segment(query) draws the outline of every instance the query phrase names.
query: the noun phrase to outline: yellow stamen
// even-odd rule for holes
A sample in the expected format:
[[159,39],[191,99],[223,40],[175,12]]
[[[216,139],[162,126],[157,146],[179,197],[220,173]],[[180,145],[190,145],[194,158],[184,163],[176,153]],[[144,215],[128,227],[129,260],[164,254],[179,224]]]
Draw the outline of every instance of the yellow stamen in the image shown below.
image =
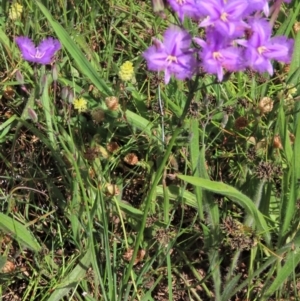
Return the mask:
[[221,20],[225,22],[229,21],[227,19],[228,14],[225,12],[223,12],[220,17]]
[[258,53],[261,54],[267,51],[267,48],[265,46],[261,46],[257,48]]
[[177,63],[177,57],[170,55],[169,55],[166,60],[169,64],[173,62]]
[[222,58],[222,54],[219,52],[213,52],[213,55],[212,55],[214,59],[218,60]]

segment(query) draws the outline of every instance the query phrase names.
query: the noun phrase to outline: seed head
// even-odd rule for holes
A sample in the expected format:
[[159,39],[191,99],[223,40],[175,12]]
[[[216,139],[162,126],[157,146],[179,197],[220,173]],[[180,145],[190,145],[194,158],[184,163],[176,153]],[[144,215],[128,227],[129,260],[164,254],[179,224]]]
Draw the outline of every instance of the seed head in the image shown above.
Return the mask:
[[273,102],[271,98],[267,97],[263,97],[260,101],[258,105],[258,109],[259,109],[261,114],[263,114],[271,112],[273,108]]
[[137,156],[133,153],[131,153],[127,154],[124,158],[124,162],[128,164],[133,166],[137,164],[138,162],[139,161]]
[[300,22],[296,22],[293,26],[293,28],[296,34],[297,33],[300,31]]
[[117,97],[113,96],[109,97],[106,97],[105,101],[106,105],[109,110],[114,111],[118,110],[119,106],[119,101]]
[[116,184],[107,183],[105,186],[107,194],[111,196],[116,196],[120,194],[120,190]]
[[248,120],[244,117],[240,116],[242,117],[238,117],[235,121],[235,128],[238,130],[242,130],[248,126]]
[[273,143],[273,147],[276,148],[280,149],[284,148],[282,146],[281,140],[279,135],[276,135],[274,138]]
[[97,108],[93,110],[92,109],[91,114],[92,118],[95,123],[99,123],[103,121],[105,117],[105,114],[104,112],[101,108]]
[[118,144],[115,142],[111,142],[107,144],[107,149],[110,153],[114,153],[115,152],[120,148]]

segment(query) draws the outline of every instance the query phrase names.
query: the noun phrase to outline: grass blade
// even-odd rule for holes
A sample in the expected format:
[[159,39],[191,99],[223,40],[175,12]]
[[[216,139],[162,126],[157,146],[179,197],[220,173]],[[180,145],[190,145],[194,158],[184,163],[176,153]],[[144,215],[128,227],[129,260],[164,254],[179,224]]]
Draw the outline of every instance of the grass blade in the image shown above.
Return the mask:
[[298,251],[295,255],[293,251],[287,256],[284,266],[280,269],[280,270],[275,279],[272,279],[272,282],[270,286],[264,294],[263,300],[269,300],[269,299],[278,289],[285,281],[295,270],[300,261],[300,253],[298,249]]
[[35,252],[39,252],[41,249],[41,247],[34,238],[24,225],[10,217],[2,213],[0,213],[0,228],[4,231],[12,235],[14,239],[15,239],[20,242],[20,244],[25,246]]
[[87,252],[80,262],[62,281],[62,282],[56,289],[52,294],[48,300],[49,301],[57,301],[62,300],[62,298],[68,294],[70,290],[76,287],[78,283],[85,275],[86,271],[88,268],[90,264],[91,260],[91,251],[89,248]]
[[268,242],[270,241],[269,230],[266,222],[263,216],[258,210],[253,203],[251,199],[234,188],[224,183],[220,182],[211,181],[206,179],[194,177],[190,176],[178,175],[178,179],[179,178],[193,185],[197,185],[198,186],[213,192],[221,194],[228,197],[241,206],[246,210],[248,214],[252,215],[258,227],[264,234],[266,241]]

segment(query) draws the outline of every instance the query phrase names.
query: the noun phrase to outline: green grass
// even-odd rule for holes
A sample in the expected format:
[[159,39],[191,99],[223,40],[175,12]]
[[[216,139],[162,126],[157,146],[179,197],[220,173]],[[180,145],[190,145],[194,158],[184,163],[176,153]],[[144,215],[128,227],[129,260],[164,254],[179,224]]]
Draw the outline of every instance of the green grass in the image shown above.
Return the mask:
[[[273,77],[246,72],[231,75],[228,81],[218,84],[212,76],[202,74],[185,83],[173,80],[165,86],[161,76],[148,71],[141,54],[151,43],[152,36],[161,36],[170,23],[176,23],[177,19],[166,9],[167,19],[153,13],[150,1],[126,0],[22,1],[23,11],[19,20],[9,20],[8,13],[11,3],[3,0],[0,9],[0,200],[0,300],[102,300],[106,301],[153,300],[300,300],[299,289],[300,238],[299,227],[300,172],[299,73],[300,37],[293,29],[300,7],[299,1],[294,1],[280,13],[273,35],[285,34],[295,39],[295,50],[289,72],[280,64],[274,65],[276,71]],[[63,46],[56,59],[57,79],[51,66],[42,67],[24,62],[13,39],[20,35],[27,35],[37,42],[48,35],[59,39]],[[123,83],[118,75],[120,66],[128,60],[134,63],[135,80]],[[271,112],[260,114],[259,104],[262,97],[270,97],[274,102]],[[74,109],[71,101],[82,97],[87,100],[88,111],[81,113]],[[119,99],[117,110],[109,110],[106,99],[113,96]],[[17,71],[24,76],[24,84],[16,80]],[[187,21],[186,26],[196,33],[196,25]],[[297,88],[291,96],[291,83]],[[158,99],[163,103],[163,113],[159,106]]]

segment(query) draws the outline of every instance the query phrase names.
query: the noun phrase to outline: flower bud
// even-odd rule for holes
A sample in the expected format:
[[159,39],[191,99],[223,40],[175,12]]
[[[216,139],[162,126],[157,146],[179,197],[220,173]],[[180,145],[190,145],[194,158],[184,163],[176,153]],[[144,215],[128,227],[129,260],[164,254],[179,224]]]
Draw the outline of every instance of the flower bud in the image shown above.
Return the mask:
[[43,92],[46,85],[47,85],[48,79],[46,74],[44,74],[41,79],[41,88]]
[[68,101],[69,103],[73,103],[74,99],[74,91],[71,89],[69,89],[68,94]]
[[224,113],[223,116],[221,123],[221,127],[224,128],[225,128],[227,124],[229,119],[229,115],[226,113]]
[[15,74],[16,75],[16,79],[19,84],[22,85],[24,84],[24,78],[20,71],[18,69]]
[[162,0],[152,0],[152,3],[153,11],[156,13],[162,12],[164,9],[164,1]]
[[33,110],[34,109],[28,108],[28,115],[31,120],[35,123],[38,121],[38,117],[37,113]]
[[57,81],[58,77],[58,69],[56,64],[55,63],[52,67],[52,76],[54,81]]
[[65,86],[64,86],[61,91],[61,97],[63,100],[67,100],[67,98],[69,94],[69,87]]

